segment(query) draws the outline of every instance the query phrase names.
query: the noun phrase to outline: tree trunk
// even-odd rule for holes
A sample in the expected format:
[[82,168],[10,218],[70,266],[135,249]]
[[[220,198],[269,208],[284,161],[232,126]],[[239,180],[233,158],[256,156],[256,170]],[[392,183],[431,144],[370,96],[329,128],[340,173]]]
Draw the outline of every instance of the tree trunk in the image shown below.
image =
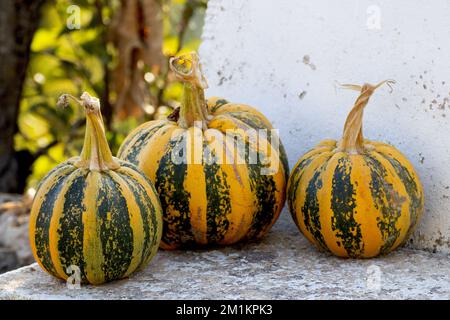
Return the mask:
[[117,94],[117,100],[115,104],[115,116],[119,119],[124,119],[128,117],[139,117],[143,116],[146,104],[154,104],[149,94],[147,85],[144,79],[144,70],[140,63],[143,62],[157,75],[164,64],[164,56],[162,52],[163,34],[163,29],[162,8],[160,2],[156,0],[122,0],[120,9],[116,14],[110,28],[110,36],[118,51],[118,62],[114,74],[113,86]]
[[34,34],[39,24],[40,9],[45,0],[0,0],[0,104],[0,192],[8,192],[21,193],[25,187],[26,179],[30,172],[30,167],[33,156],[27,152],[16,152],[14,148],[14,135],[18,132],[17,122],[19,107],[23,84],[25,77],[30,55],[30,45]]

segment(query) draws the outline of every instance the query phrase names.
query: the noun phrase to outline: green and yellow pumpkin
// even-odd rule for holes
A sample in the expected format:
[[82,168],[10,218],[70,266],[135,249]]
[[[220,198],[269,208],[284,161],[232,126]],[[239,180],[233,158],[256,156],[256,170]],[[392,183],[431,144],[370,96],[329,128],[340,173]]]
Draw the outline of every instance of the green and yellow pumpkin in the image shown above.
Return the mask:
[[[54,168],[40,183],[35,196],[31,211],[29,234],[32,251],[36,260],[43,269],[55,277],[65,279],[77,273],[81,283],[99,284],[126,277],[136,270],[145,267],[157,252],[162,232],[162,211],[158,197],[152,184],[144,174],[134,165],[113,157],[107,143],[98,99],[91,97],[86,92],[78,102],[85,107],[87,117],[86,132],[84,146],[80,156],[70,159]],[[68,95],[63,95],[60,104],[67,104]],[[74,266],[79,269],[78,274]]]
[[[170,66],[179,79],[184,82],[184,94],[180,109],[166,119],[147,122],[136,129],[125,139],[118,153],[118,157],[137,165],[154,183],[160,198],[164,213],[163,218],[163,232],[161,247],[165,249],[188,248],[210,245],[228,245],[240,241],[261,238],[267,233],[278,217],[284,205],[286,185],[289,171],[286,156],[277,134],[271,131],[272,127],[269,121],[259,112],[250,106],[230,103],[224,99],[219,98],[205,99],[204,90],[207,86],[196,53],[190,53],[170,60]],[[251,155],[257,155],[257,160],[249,161]],[[263,130],[267,136],[259,135],[258,129]],[[240,143],[244,148],[234,147]]]
[[341,257],[366,258],[388,253],[404,243],[412,233],[422,215],[424,203],[422,186],[418,176],[410,162],[394,147],[386,143],[364,140],[362,133],[362,125],[363,111],[375,89],[384,83],[392,81],[386,81],[374,86],[367,84],[361,86],[345,85],[361,92],[345,123],[342,141],[325,140],[304,155],[298,162],[290,175],[287,192],[289,209],[295,222],[302,233],[307,239],[319,247]]

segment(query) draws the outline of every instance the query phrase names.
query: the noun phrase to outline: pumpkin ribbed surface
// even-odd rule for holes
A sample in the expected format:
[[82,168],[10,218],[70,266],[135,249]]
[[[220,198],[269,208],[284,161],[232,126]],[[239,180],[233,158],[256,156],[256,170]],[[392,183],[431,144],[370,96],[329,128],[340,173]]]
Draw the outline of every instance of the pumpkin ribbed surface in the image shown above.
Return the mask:
[[69,266],[74,265],[80,268],[82,282],[101,283],[125,277],[138,268],[147,264],[156,253],[162,228],[157,217],[161,215],[158,198],[150,182],[133,165],[122,162],[119,171],[99,172],[80,169],[74,166],[76,159],[72,159],[58,166],[44,178],[37,192],[31,212],[30,225],[31,230],[30,239],[36,259],[44,269],[53,275],[65,279],[67,278],[66,271]]
[[[284,204],[288,170],[286,155],[281,145],[279,154],[273,150],[272,154],[249,142],[249,137],[245,132],[256,128],[269,129],[264,118],[257,117],[258,110],[254,114],[251,107],[231,104],[224,104],[220,107],[210,104],[212,118],[205,132],[191,128],[183,130],[174,122],[166,120],[152,121],[142,125],[129,135],[119,150],[118,157],[135,164],[153,181],[159,194],[164,212],[164,231],[162,239],[162,247],[167,249],[198,244],[230,244],[242,240],[258,238],[264,235],[276,220]],[[227,150],[234,150],[234,142],[226,139],[225,130],[234,130],[238,138],[246,144],[245,149],[257,153],[259,159],[270,158],[272,163],[279,163],[277,170],[273,175],[265,175],[260,171],[265,166],[259,161],[254,164],[245,163],[248,158],[248,154],[237,155],[239,159],[238,164],[228,163],[194,164],[194,155],[208,152],[210,148],[223,148]],[[172,157],[174,150],[185,150],[186,154],[191,156],[191,161],[181,164],[173,164]],[[203,146],[196,146],[189,142],[194,140],[194,135],[203,135]],[[208,137],[213,135],[218,138],[213,143],[220,144],[212,146],[208,141]],[[240,110],[233,113],[225,112],[226,109]],[[270,138],[267,143],[270,147]]]
[[396,148],[385,143],[363,140],[361,128],[362,110],[375,87],[369,87],[369,93],[364,86],[361,95],[348,119],[343,141],[325,140],[303,156],[292,170],[288,185],[288,206],[293,218],[303,235],[319,247],[342,257],[372,257],[390,252],[407,240],[415,228],[423,210],[423,192],[421,183],[412,165]]
[[[73,272],[72,266],[79,268],[81,282],[98,284],[126,277],[136,270],[145,266],[157,252],[162,232],[162,213],[159,200],[153,185],[138,168],[131,164],[118,159],[106,156],[110,162],[101,163],[97,160],[103,157],[102,152],[108,153],[109,149],[102,149],[99,142],[92,142],[100,131],[100,140],[105,139],[100,120],[95,123],[88,123],[86,152],[92,148],[101,152],[92,154],[95,158],[88,166],[86,162],[92,156],[73,158],[55,167],[41,182],[37,190],[31,211],[30,222],[30,244],[36,260],[45,271],[61,279],[67,279]],[[88,135],[98,125],[96,134]],[[93,165],[104,169],[92,169]],[[112,168],[105,169],[106,165]]]
[[412,166],[402,154],[392,146],[378,142],[370,142],[366,140],[366,144],[374,148],[363,155],[350,155],[337,149],[337,141],[328,141],[320,144],[301,158],[293,170],[288,185],[288,205],[295,222],[302,232],[311,242],[340,256],[361,257],[369,257],[387,253],[402,244],[409,236],[414,229],[423,210],[423,193],[421,184]]
[[[136,164],[154,183],[162,203],[164,226],[161,247],[167,249],[213,244],[225,245],[244,240],[255,239],[264,236],[275,222],[284,205],[285,197],[285,188],[289,171],[285,152],[279,140],[271,136],[272,125],[261,113],[249,106],[229,103],[224,99],[212,98],[205,104],[208,115],[207,126],[202,129],[192,126],[182,127],[179,121],[161,120],[151,121],[140,126],[128,136],[119,150],[118,157]],[[260,143],[256,143],[256,134],[258,129],[266,129],[267,137],[258,139]],[[184,163],[176,163],[172,157],[184,152]],[[250,154],[258,154],[258,160],[254,162],[248,161]],[[245,146],[245,151],[235,148],[236,140]],[[224,158],[234,153],[234,161],[228,161]],[[230,139],[229,132],[234,134],[235,139]],[[265,174],[265,170],[272,170],[271,174]]]

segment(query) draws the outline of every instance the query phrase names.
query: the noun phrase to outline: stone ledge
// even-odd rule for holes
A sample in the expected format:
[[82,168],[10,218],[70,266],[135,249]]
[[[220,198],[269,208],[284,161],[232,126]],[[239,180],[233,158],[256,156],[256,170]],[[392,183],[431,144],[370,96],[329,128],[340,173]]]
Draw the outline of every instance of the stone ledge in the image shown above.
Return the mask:
[[[206,251],[168,252],[160,251],[147,269],[127,279],[100,286],[83,286],[78,290],[66,288],[66,284],[45,274],[36,263],[4,274],[0,276],[0,299],[198,299],[450,299],[450,260],[448,255],[436,254],[404,248],[384,257],[370,260],[354,260],[338,258],[319,252],[302,237],[285,211],[271,232],[262,242]],[[378,291],[366,277],[379,267],[381,287]]]

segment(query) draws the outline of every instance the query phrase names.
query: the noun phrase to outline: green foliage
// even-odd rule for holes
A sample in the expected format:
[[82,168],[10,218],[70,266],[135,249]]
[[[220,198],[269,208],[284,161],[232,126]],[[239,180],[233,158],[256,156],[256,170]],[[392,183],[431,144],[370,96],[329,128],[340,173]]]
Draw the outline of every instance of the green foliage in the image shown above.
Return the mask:
[[[56,102],[61,93],[69,93],[78,96],[84,91],[100,98],[104,97],[106,85],[105,73],[112,70],[117,58],[113,45],[107,42],[108,25],[120,3],[116,0],[55,0],[48,1],[43,10],[42,20],[33,40],[30,64],[24,86],[18,124],[19,132],[15,138],[16,150],[26,149],[36,154],[42,154],[34,163],[33,172],[28,181],[29,187],[35,187],[39,181],[51,168],[70,157],[78,155],[81,150],[84,134],[84,111],[74,105],[63,110],[56,107]],[[164,34],[163,53],[168,57],[182,51],[198,50],[206,0],[161,0],[164,17]],[[181,98],[181,85],[168,79],[165,71],[147,83],[149,92],[154,96],[159,96],[158,105],[153,107],[153,113],[147,115],[146,120],[166,116]],[[107,136],[112,149],[115,153],[126,135],[144,119],[128,119],[112,123]],[[70,17],[68,7],[76,4],[81,10],[81,28],[72,30],[67,27],[67,22]],[[114,91],[110,95],[114,101]]]

